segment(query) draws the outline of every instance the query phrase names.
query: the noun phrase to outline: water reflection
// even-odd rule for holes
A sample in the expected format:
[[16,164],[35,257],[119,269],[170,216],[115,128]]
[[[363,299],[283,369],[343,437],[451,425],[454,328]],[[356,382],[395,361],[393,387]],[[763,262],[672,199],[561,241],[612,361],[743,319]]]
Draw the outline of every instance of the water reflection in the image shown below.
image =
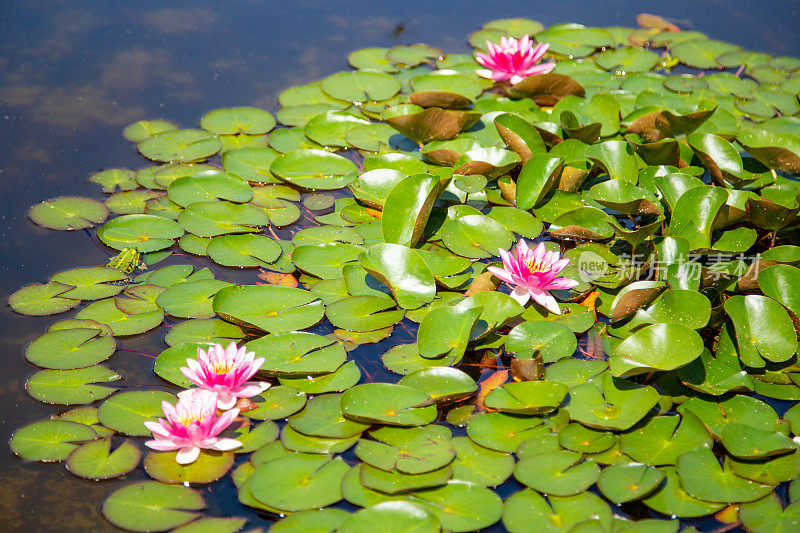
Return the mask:
[[[569,20],[594,25],[633,25],[636,12],[647,11],[688,19],[684,25],[753,50],[800,56],[797,0],[761,1],[685,0],[671,3],[666,13],[662,2],[612,0],[600,5],[589,1],[536,2],[508,1],[501,4],[471,0],[459,2],[376,2],[368,8],[353,0],[324,4],[315,1],[275,2],[240,0],[229,2],[175,2],[166,7],[160,2],[6,2],[0,28],[0,125],[4,142],[0,145],[2,221],[0,293],[7,295],[26,283],[45,281],[53,271],[106,262],[108,254],[93,245],[82,232],[54,232],[32,225],[24,214],[31,204],[67,193],[100,197],[99,188],[84,182],[92,172],[109,167],[139,168],[148,165],[121,137],[121,125],[146,117],[165,117],[191,127],[207,109],[232,105],[255,105],[274,110],[276,93],[287,86],[309,82],[346,67],[346,54],[360,47],[426,42],[451,52],[467,52],[465,37],[488,19],[523,15],[550,24]],[[113,528],[99,516],[99,506],[103,496],[125,481],[95,483],[74,478],[60,465],[22,464],[4,445],[0,454],[0,518],[5,530],[65,531],[107,531]],[[25,379],[35,370],[22,359],[25,345],[44,331],[54,318],[21,317],[3,305],[0,316],[5,352],[3,377],[0,381],[0,426],[4,441],[22,424],[49,416],[54,408],[33,402],[24,392]],[[107,364],[124,374],[126,388],[148,382],[153,361],[130,352],[118,352]],[[162,331],[121,341],[125,348],[157,352],[163,350]],[[387,377],[381,366],[363,368],[374,379]],[[379,355],[392,344],[384,341],[367,350]],[[230,274],[253,282],[253,272]],[[144,478],[142,472],[133,472],[126,480]],[[226,504],[208,499],[213,506]]]

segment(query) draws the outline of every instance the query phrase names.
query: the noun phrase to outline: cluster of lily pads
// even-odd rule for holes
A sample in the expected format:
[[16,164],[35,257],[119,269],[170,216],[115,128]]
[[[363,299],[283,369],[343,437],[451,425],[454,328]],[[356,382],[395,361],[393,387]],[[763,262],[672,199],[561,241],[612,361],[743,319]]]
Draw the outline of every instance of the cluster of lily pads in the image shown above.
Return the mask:
[[[169,391],[192,385],[180,369],[202,347],[234,341],[264,360],[258,375],[273,386],[236,404],[241,414],[228,433],[243,445],[232,451],[203,450],[189,465],[176,462],[176,452],[149,451],[142,464],[150,478],[114,489],[102,506],[106,519],[127,530],[237,531],[247,519],[201,516],[207,494],[187,486],[212,483],[230,472],[240,502],[276,520],[273,531],[450,531],[473,531],[501,522],[508,531],[678,531],[681,520],[707,516],[757,532],[792,531],[800,519],[799,408],[782,402],[800,400],[800,368],[797,363],[800,298],[800,203],[800,60],[754,52],[646,17],[643,28],[589,28],[574,24],[545,27],[526,18],[492,21],[468,38],[477,51],[508,36],[548,43],[552,71],[525,77],[513,85],[482,78],[472,54],[448,54],[426,45],[360,49],[349,55],[353,69],[281,92],[277,114],[254,108],[217,109],[202,116],[199,129],[182,129],[168,120],[142,120],[123,132],[154,165],[139,170],[107,169],[91,176],[108,194],[103,201],[65,196],[33,206],[29,218],[46,228],[74,230],[98,226],[96,238],[119,255],[107,265],[70,269],[13,293],[8,304],[21,314],[50,315],[78,308],[74,316],[54,323],[28,346],[25,357],[41,369],[28,378],[26,390],[38,401],[72,408],[17,430],[10,448],[27,461],[64,461],[69,472],[88,479],[118,478],[139,467],[145,426],[178,399]],[[538,240],[571,261],[561,273],[574,287],[553,290],[558,315],[533,300],[521,306],[487,267],[500,267],[496,255],[521,239]],[[103,364],[126,338],[166,325],[165,350],[155,359],[150,390],[113,385],[123,376]],[[251,285],[226,282],[221,267],[255,268]]]

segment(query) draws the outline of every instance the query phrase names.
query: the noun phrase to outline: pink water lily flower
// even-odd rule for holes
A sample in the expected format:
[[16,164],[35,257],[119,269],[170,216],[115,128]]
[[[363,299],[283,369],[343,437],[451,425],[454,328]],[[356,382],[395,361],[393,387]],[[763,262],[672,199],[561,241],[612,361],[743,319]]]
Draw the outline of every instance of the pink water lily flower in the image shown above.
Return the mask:
[[544,243],[540,243],[531,251],[524,239],[520,239],[514,255],[503,249],[498,250],[503,262],[503,268],[493,267],[487,267],[495,276],[508,283],[515,286],[511,294],[512,298],[522,305],[526,304],[530,298],[555,314],[560,314],[560,307],[548,290],[568,289],[578,285],[578,281],[557,277],[568,263],[569,259],[561,259],[559,252],[545,250]]
[[231,409],[235,405],[238,398],[247,398],[259,394],[268,388],[271,384],[261,381],[248,381],[260,369],[264,362],[264,358],[255,358],[255,353],[246,351],[245,347],[238,348],[235,342],[231,342],[225,350],[220,343],[209,348],[207,352],[199,347],[197,351],[197,359],[187,359],[187,366],[180,369],[187,378],[201,388],[217,393],[217,406],[223,410]]
[[154,440],[146,441],[145,446],[158,451],[169,451],[178,450],[176,461],[180,464],[190,464],[198,458],[201,449],[208,449],[226,451],[240,447],[242,442],[229,438],[219,438],[217,435],[227,428],[239,414],[239,409],[231,409],[216,417],[217,398],[215,393],[201,389],[190,389],[181,392],[178,396],[178,403],[174,406],[165,401],[161,403],[166,419],[161,418],[157,421],[144,421],[145,426],[154,433]]
[[497,81],[509,80],[511,84],[515,84],[530,76],[547,73],[555,68],[555,63],[545,63],[537,64],[544,55],[549,47],[548,43],[540,43],[534,47],[533,42],[526,33],[519,41],[512,37],[501,37],[499,45],[486,40],[487,54],[477,52],[476,61],[486,68],[475,70],[479,76]]

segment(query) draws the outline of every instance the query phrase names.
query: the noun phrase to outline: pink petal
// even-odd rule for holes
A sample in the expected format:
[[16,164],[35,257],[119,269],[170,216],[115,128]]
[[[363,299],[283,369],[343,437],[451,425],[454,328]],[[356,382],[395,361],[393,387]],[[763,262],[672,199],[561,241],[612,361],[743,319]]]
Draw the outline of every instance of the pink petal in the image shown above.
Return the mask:
[[578,285],[579,283],[578,281],[567,278],[559,278],[555,279],[548,283],[546,289],[558,290],[569,289]]
[[161,439],[156,439],[144,442],[146,446],[154,450],[161,451],[172,451],[181,448],[183,444],[179,444],[172,441]]
[[[232,409],[223,413],[215,420],[208,433],[209,436],[215,436],[228,427],[239,414],[239,409]],[[215,409],[216,407],[216,401],[215,403]]]
[[171,435],[167,427],[164,426],[161,422],[149,421],[144,422],[145,427],[153,433],[164,437],[169,438]]
[[217,408],[224,411],[233,408],[236,403],[237,399],[235,395],[230,392],[217,392]]
[[531,296],[536,302],[544,307],[549,311],[555,314],[560,314],[561,312],[559,307],[554,297],[548,292],[544,290],[536,290],[531,292]]
[[533,50],[532,61],[534,62],[538,61],[542,58],[549,48],[549,43],[539,43]]
[[238,448],[242,446],[241,442],[235,439],[227,438],[221,438],[216,440],[216,443],[209,448],[216,450],[223,451],[227,451],[232,450]]
[[520,285],[514,288],[510,295],[513,299],[523,306],[527,303],[530,298],[530,294],[528,290],[524,287]]
[[537,75],[549,73],[551,71],[556,67],[555,63],[544,63],[535,65],[527,69],[524,73],[527,76]]
[[498,278],[508,283],[515,283],[512,277],[506,270],[496,267],[490,266],[486,268],[494,275]]
[[270,384],[266,382],[246,382],[232,391],[232,394],[241,398],[248,398],[260,394],[269,388]]
[[199,456],[200,452],[200,448],[195,446],[181,448],[176,455],[176,462],[183,465],[190,464],[194,462]]

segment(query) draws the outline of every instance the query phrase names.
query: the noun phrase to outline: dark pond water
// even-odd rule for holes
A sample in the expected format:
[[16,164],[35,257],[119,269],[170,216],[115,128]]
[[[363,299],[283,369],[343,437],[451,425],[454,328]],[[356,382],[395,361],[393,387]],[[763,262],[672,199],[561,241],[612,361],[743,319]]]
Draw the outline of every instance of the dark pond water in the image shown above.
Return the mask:
[[[289,86],[308,82],[345,68],[348,52],[363,47],[425,42],[451,52],[467,52],[466,36],[488,20],[522,15],[545,23],[574,22],[600,26],[633,25],[636,13],[649,12],[671,17],[680,25],[753,50],[800,57],[800,1],[691,0],[670,2],[626,1],[493,2],[481,1],[338,2],[238,0],[223,2],[146,2],[8,1],[0,2],[0,213],[3,225],[0,231],[0,292],[4,297],[23,285],[43,281],[54,271],[106,262],[109,253],[94,245],[85,232],[53,232],[34,225],[24,215],[29,206],[47,198],[70,194],[100,197],[99,187],[85,183],[90,173],[108,167],[140,168],[147,165],[121,136],[122,126],[141,118],[164,117],[191,128],[209,108],[251,104],[274,111],[277,92]],[[55,409],[32,401],[23,390],[26,378],[35,370],[23,360],[24,347],[55,319],[21,317],[4,305],[0,309],[0,327],[4,344],[0,389],[0,528],[4,531],[105,531],[113,529],[98,513],[103,496],[126,481],[96,483],[77,480],[61,466],[22,463],[5,445],[15,427],[49,416]],[[152,360],[130,352],[118,352],[109,363],[126,377],[125,387],[148,382]],[[159,353],[165,347],[158,332],[122,341],[125,348]],[[235,494],[233,486],[226,482],[213,488]],[[211,507],[211,514],[223,514],[224,509]],[[226,505],[218,500],[208,499],[211,506]]]

